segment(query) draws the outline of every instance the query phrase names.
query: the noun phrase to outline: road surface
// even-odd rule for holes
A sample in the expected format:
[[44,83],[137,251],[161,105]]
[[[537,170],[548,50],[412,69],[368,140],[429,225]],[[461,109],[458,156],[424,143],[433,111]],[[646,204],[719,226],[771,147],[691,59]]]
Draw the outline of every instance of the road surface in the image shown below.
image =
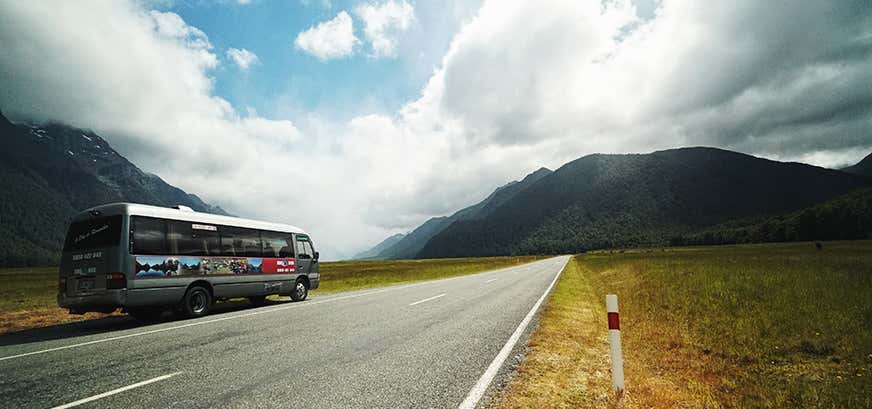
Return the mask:
[[0,337],[0,403],[9,408],[87,407],[92,408],[286,408],[290,407],[309,408],[453,408],[474,406],[491,385],[494,375],[504,373],[511,356],[525,341],[529,321],[569,259],[563,256],[505,269],[441,280],[321,296],[297,303],[287,303],[146,326],[136,326],[127,319],[119,319],[107,328],[90,335],[80,335],[74,327],[58,328],[49,337],[43,333],[35,339]]

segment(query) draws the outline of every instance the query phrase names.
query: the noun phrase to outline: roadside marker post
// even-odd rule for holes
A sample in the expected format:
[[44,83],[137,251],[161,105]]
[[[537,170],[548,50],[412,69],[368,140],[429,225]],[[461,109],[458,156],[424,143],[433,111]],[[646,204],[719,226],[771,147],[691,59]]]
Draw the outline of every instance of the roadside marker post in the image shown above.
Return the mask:
[[606,296],[606,303],[608,319],[610,353],[613,387],[620,399],[624,390],[624,378],[620,331],[620,326],[618,310],[618,302],[617,295],[610,294]]

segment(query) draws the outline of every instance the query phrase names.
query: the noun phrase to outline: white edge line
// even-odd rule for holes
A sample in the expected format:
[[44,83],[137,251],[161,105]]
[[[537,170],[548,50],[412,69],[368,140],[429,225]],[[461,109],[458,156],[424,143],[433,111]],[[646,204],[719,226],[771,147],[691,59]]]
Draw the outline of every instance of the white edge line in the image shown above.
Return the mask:
[[[228,316],[185,324],[112,337],[99,339],[80,343],[67,345],[2,357],[0,357],[0,362],[13,359],[52,352],[96,344],[129,338],[196,326],[234,319],[281,311],[292,308],[309,306],[336,301],[360,297],[395,290],[447,281],[467,278],[472,275],[463,275],[455,277],[405,284],[401,284],[345,296],[339,296],[322,300],[318,300],[302,303],[297,303],[265,309],[237,315]],[[472,274],[474,275],[498,272],[524,266],[518,265]],[[545,260],[530,262],[537,263]]]
[[493,282],[499,279],[495,278],[493,279],[492,279],[485,281],[486,284],[489,283]]
[[503,347],[470,391],[464,401],[459,405],[458,409],[474,409],[509,355],[522,334],[562,273],[571,257],[570,255],[543,294],[533,306]]
[[143,386],[156,382],[167,379],[182,373],[183,372],[177,372],[165,375],[137,383],[113,390],[96,395],[66,404],[54,407],[51,409],[64,409],[77,406],[103,398]]
[[421,300],[409,304],[409,306],[413,306],[419,304],[437,299],[442,297],[446,295],[448,293],[443,293],[438,295]]

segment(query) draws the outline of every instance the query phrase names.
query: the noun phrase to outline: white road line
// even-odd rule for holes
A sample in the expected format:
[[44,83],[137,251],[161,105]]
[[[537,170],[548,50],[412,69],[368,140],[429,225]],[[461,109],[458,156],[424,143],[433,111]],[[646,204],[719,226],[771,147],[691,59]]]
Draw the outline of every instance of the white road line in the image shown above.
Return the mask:
[[53,409],[64,409],[77,406],[103,398],[143,386],[156,382],[167,379],[182,373],[183,372],[177,372],[151,379],[113,390],[73,402],[51,408]]
[[[298,303],[272,308],[267,307],[255,311],[237,315],[228,316],[169,327],[101,339],[29,352],[8,356],[0,357],[0,362],[13,359],[63,350],[96,344],[169,331],[235,319],[281,311],[293,308],[297,308],[371,295],[389,291],[414,287],[442,282],[468,278],[472,275],[470,275],[391,286],[361,293],[302,303]],[[507,268],[493,270],[475,274],[483,274],[501,271]]]
[[485,281],[486,284],[497,280],[499,279],[496,278],[492,279]]
[[551,290],[564,269],[570,258],[567,259],[563,266],[558,272],[548,287],[521,322],[517,328],[483,374],[464,400],[459,406],[459,409],[474,409],[485,392],[524,331],[540,306]]
[[438,295],[421,300],[409,304],[409,306],[412,306],[426,302],[440,298],[446,295],[446,293],[443,293]]

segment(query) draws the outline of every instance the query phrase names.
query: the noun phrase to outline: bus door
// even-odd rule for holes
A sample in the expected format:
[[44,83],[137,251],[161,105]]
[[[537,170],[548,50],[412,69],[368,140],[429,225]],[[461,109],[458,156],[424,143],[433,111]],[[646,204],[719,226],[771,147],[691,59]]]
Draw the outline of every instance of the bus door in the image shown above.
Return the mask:
[[296,269],[297,273],[307,275],[312,272],[314,261],[314,252],[308,236],[302,235],[295,235],[296,253]]

